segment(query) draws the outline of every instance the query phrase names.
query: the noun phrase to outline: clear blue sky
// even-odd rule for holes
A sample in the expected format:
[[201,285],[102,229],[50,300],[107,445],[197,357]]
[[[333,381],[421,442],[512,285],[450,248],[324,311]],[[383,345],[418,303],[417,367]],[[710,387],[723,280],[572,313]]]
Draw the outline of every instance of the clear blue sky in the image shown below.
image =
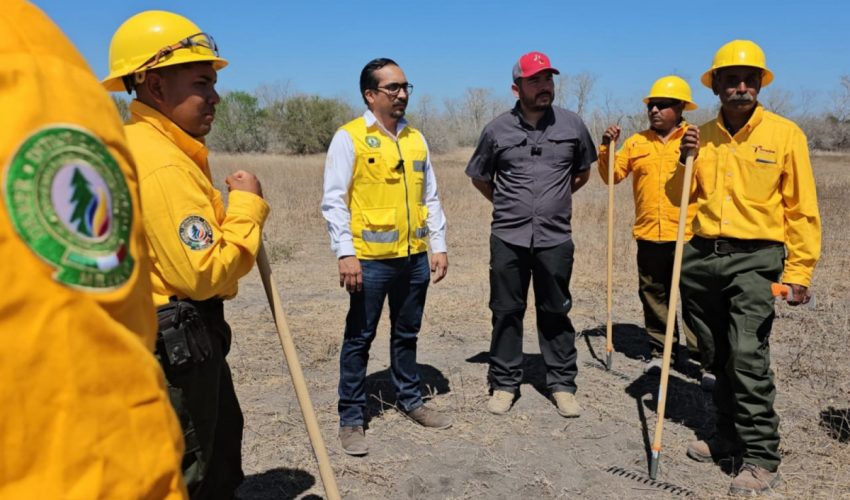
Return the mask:
[[766,52],[768,65],[776,77],[773,85],[797,94],[803,89],[819,94],[818,106],[825,106],[828,94],[836,90],[841,74],[850,74],[850,2],[843,0],[716,2],[696,1],[614,2],[464,0],[270,1],[249,0],[233,1],[94,0],[90,1],[38,0],[34,3],[43,8],[74,42],[100,77],[106,73],[109,41],[115,29],[129,16],[147,9],[167,9],[187,16],[214,37],[231,65],[219,74],[220,90],[254,90],[258,85],[287,81],[294,90],[358,102],[357,82],[362,66],[371,58],[383,56],[397,60],[416,87],[416,95],[429,94],[438,99],[460,96],[467,87],[489,87],[498,95],[508,95],[511,68],[519,54],[536,49],[547,53],[555,66],[565,73],[590,72],[598,76],[594,99],[598,104],[606,92],[620,100],[639,99],[656,78],[673,72],[689,80],[698,105],[714,105],[716,98],[699,84],[699,75],[709,67],[715,50],[733,38],[754,39]]

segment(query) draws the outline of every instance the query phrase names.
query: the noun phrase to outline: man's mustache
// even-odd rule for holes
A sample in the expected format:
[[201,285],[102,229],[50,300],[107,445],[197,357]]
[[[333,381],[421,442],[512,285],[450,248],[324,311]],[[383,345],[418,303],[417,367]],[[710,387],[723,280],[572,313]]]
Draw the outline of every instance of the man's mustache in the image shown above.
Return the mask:
[[536,96],[536,98],[539,98],[545,95],[545,96],[549,96],[550,99],[554,98],[552,93],[547,91],[544,91],[539,93]]
[[735,94],[729,97],[728,101],[734,103],[750,103],[754,101],[753,95],[747,94]]

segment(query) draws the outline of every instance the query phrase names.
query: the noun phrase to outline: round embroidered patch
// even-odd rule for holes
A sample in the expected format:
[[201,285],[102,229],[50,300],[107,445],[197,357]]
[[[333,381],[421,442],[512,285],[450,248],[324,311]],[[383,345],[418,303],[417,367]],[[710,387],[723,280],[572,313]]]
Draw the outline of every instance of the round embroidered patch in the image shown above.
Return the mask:
[[212,245],[213,241],[213,232],[211,227],[207,221],[202,217],[193,215],[185,218],[180,224],[179,229],[179,235],[182,242],[193,250],[200,250],[205,249]]
[[129,190],[120,167],[103,143],[89,131],[69,125],[52,125],[32,133],[13,155],[6,172],[4,193],[11,220],[17,233],[35,254],[55,268],[54,279],[75,288],[98,291],[108,291],[125,283],[132,273],[135,264],[128,247],[132,224],[132,203]]
[[366,143],[372,148],[376,148],[380,147],[380,140],[378,137],[372,136],[366,136],[365,139]]

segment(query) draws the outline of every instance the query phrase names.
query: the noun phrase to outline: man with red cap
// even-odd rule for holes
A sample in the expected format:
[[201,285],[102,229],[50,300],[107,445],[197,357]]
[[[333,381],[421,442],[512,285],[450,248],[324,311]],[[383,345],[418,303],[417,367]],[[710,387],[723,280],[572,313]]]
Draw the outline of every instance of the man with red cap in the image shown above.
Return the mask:
[[573,305],[569,289],[574,250],[571,233],[572,194],[588,182],[590,165],[596,160],[596,149],[586,126],[576,113],[554,106],[554,75],[558,73],[544,53],[531,52],[521,56],[514,66],[512,91],[518,99],[513,109],[497,117],[485,127],[466,170],[474,185],[494,206],[490,243],[490,305],[493,325],[488,378],[493,394],[486,408],[493,414],[503,414],[510,410],[522,378],[522,326],[529,283],[533,275],[540,349],[546,368],[546,384],[562,417],[578,417],[581,408],[575,398],[577,369],[574,328],[567,315]]

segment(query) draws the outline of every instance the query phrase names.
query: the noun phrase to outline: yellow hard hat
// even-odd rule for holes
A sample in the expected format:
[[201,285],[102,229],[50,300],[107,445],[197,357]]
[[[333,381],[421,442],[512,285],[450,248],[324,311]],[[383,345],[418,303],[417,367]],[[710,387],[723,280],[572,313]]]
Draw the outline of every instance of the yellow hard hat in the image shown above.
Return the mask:
[[674,75],[669,75],[656,80],[653,84],[648,95],[642,101],[647,104],[651,98],[667,98],[679,100],[685,102],[684,110],[694,110],[699,107],[693,102],[689,85],[684,79]]
[[141,81],[145,71],[149,69],[195,62],[211,61],[217,71],[227,66],[227,61],[219,57],[217,47],[212,37],[201,31],[199,27],[186,18],[172,12],[151,10],[139,13],[126,20],[116,31],[111,41],[109,53],[109,75],[103,79],[103,85],[110,91],[127,91],[123,78],[132,74],[141,75],[136,81]]
[[771,83],[773,79],[773,74],[766,66],[766,59],[763,50],[756,44],[749,40],[734,40],[725,44],[715,53],[711,69],[704,73],[701,78],[702,84],[709,88],[712,88],[712,75],[715,70],[725,67],[736,66],[746,66],[759,68],[763,71],[762,76],[761,86],[765,87]]

